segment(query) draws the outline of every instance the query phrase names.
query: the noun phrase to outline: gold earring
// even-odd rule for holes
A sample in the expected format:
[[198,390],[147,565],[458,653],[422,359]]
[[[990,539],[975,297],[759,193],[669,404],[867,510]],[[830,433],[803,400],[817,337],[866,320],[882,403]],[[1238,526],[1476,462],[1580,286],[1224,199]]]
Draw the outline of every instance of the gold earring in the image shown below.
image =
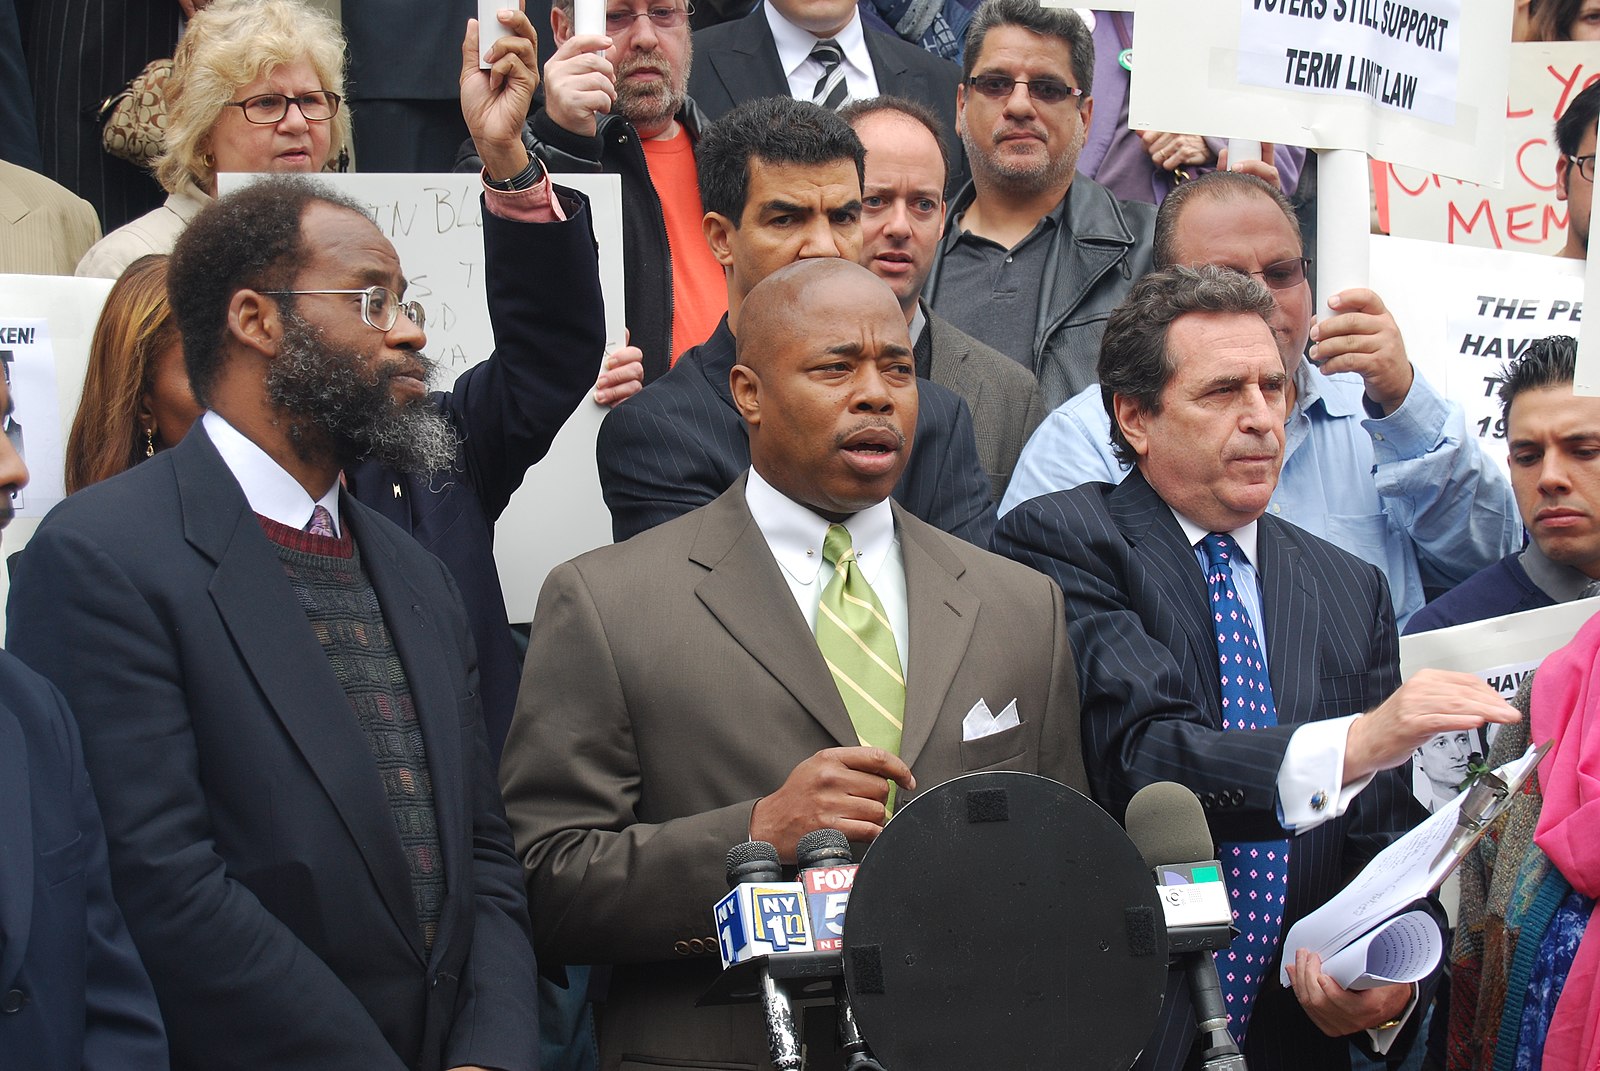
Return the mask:
[[145,456],[147,459],[153,457],[155,452],[153,429],[147,427],[145,430],[146,444]]

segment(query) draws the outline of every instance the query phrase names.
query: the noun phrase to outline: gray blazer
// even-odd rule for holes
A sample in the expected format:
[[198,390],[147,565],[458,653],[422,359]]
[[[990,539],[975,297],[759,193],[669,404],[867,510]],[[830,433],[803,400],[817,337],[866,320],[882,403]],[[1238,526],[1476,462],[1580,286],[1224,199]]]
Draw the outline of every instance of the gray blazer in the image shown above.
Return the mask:
[[1037,380],[1027,368],[955,327],[923,304],[930,336],[931,380],[963,398],[971,411],[979,457],[993,487],[993,501],[999,502],[1005,491],[1022,448],[1044,416]]
[[[859,743],[850,718],[776,561],[748,510],[742,476],[724,495],[698,510],[556,568],[546,581],[535,617],[521,694],[501,769],[502,789],[535,904],[536,945],[554,962],[616,965],[599,1022],[602,1071],[648,1067],[752,1069],[766,1065],[764,1030],[756,1007],[696,1008],[694,1002],[719,972],[711,905],[725,892],[724,859],[728,848],[747,839],[754,802],[780,787],[796,765],[820,750]],[[1048,579],[925,525],[895,505],[907,585],[910,635],[903,755],[923,790],[959,774],[994,769],[1036,771],[1082,790],[1086,784],[1078,724],[1078,684],[1067,640],[1062,595]],[[961,721],[981,697],[996,712],[1015,698],[1022,725],[964,742]]]

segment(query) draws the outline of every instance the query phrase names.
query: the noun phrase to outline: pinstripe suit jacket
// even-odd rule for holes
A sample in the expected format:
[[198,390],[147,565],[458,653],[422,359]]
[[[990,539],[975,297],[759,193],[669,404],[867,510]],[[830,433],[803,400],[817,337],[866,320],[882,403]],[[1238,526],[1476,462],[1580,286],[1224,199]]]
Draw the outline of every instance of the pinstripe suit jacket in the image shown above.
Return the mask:
[[[685,352],[668,373],[607,415],[597,441],[597,459],[603,495],[612,517],[614,537],[619,542],[710,502],[726,491],[751,464],[746,427],[734,404],[728,376],[735,362],[735,342],[724,318],[708,341]],[[964,402],[943,387],[919,379],[919,410],[911,459],[892,496],[911,514],[939,529],[982,547],[987,545],[995,520],[990,481],[979,459],[970,414]]]
[[[1095,482],[1028,501],[1001,518],[994,549],[1051,575],[1063,588],[1081,685],[1084,754],[1095,799],[1120,818],[1135,790],[1160,779],[1181,782],[1199,794],[1216,841],[1247,841],[1280,837],[1275,778],[1296,725],[1370,709],[1398,686],[1398,640],[1386,583],[1377,568],[1287,523],[1264,515],[1259,522],[1257,551],[1270,677],[1280,726],[1251,732],[1224,732],[1205,579],[1172,512],[1137,470],[1118,486]],[[1410,793],[1401,769],[1380,774],[1344,815],[1293,839],[1285,929],[1331,896],[1388,842],[1426,816]],[[1253,1014],[1245,1051],[1253,1068],[1348,1069],[1348,1044],[1323,1035],[1301,1011],[1291,992],[1268,981]],[[1185,1066],[1194,1018],[1178,972],[1173,972],[1161,1028],[1138,1067],[1167,1069]]]

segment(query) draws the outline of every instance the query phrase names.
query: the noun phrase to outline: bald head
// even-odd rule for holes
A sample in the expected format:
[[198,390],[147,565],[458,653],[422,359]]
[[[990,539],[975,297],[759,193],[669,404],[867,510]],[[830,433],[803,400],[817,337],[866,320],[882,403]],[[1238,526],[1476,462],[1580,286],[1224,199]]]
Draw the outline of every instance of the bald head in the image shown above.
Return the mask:
[[781,492],[825,517],[838,520],[887,498],[908,461],[917,413],[915,370],[906,322],[890,287],[857,263],[839,259],[800,260],[773,273],[752,289],[745,301],[737,342],[739,362],[729,375],[735,403],[749,428],[752,467]]
[[815,322],[819,314],[831,309],[838,326],[845,326],[846,318],[834,304],[840,296],[860,288],[863,300],[852,304],[863,311],[880,302],[869,299],[895,300],[892,290],[868,270],[853,262],[837,258],[822,258],[797,261],[778,270],[754,287],[745,301],[736,348],[739,362],[759,369],[772,340],[794,332],[807,325],[824,328],[828,325]]

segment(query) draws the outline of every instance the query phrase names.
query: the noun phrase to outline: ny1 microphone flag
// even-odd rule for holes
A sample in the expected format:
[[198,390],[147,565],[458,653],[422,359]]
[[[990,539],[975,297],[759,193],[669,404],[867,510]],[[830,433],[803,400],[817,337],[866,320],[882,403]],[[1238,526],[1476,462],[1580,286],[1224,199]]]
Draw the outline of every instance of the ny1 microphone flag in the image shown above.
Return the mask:
[[741,883],[719,900],[714,910],[723,969],[759,956],[810,951],[815,950],[806,907],[806,896],[801,882]]

